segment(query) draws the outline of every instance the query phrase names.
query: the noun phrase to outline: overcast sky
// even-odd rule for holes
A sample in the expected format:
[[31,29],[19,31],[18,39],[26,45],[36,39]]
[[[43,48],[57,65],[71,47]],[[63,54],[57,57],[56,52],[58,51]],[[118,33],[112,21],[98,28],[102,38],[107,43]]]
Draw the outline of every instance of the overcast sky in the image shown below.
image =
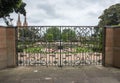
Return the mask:
[[[104,10],[110,6],[117,3],[120,3],[120,0],[22,0],[27,3],[26,7],[27,15],[27,20],[29,25],[37,25],[35,26],[44,25],[77,25],[81,26],[90,25],[97,25],[99,21],[98,17],[102,14],[103,10]],[[15,14],[11,14],[11,17],[14,18],[13,24],[16,25],[17,17],[17,15]],[[5,25],[2,19],[0,19],[0,23],[1,25]],[[23,16],[21,16],[21,21],[23,21]]]

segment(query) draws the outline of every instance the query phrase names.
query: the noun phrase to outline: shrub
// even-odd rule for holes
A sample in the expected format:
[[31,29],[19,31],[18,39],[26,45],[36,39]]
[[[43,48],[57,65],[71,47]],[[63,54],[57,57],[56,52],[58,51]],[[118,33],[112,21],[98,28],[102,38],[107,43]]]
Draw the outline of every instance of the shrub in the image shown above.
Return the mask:
[[92,52],[92,50],[88,48],[82,47],[77,47],[76,50],[77,53],[81,53],[88,52]]
[[26,49],[24,49],[25,52],[30,53],[40,53],[41,51],[41,47],[30,47]]

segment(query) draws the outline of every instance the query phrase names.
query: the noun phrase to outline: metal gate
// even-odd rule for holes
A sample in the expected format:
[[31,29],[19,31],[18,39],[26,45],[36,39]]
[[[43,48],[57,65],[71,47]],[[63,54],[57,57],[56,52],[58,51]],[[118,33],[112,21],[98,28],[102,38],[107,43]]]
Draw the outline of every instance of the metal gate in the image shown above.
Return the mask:
[[17,30],[17,60],[18,62],[16,63],[20,66],[28,66],[32,65],[47,66],[60,66],[58,67],[66,66],[70,66],[89,65],[101,65],[102,63],[102,29],[94,26],[28,26],[26,27],[18,27]]

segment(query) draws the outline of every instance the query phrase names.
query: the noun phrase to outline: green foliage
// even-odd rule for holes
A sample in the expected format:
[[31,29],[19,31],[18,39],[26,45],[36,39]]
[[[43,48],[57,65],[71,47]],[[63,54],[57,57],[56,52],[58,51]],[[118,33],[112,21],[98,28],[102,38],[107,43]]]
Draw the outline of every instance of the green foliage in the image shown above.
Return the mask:
[[23,0],[0,0],[0,18],[3,18],[6,24],[9,25],[10,25],[9,20],[12,21],[12,19],[11,19],[9,14],[14,12],[17,13],[19,12],[20,13],[24,15],[26,15],[25,6],[27,5],[23,2],[21,1]]
[[51,42],[53,41],[53,34],[47,34],[46,36],[48,41]]
[[62,33],[62,40],[65,41],[74,41],[76,39],[76,35],[75,31],[74,31],[71,29],[64,29]]
[[45,34],[43,35],[45,35],[45,39],[50,42],[55,41],[61,41],[59,40],[66,41],[75,41],[76,37],[76,35],[75,31],[74,31],[71,29],[64,29],[63,31],[59,31],[61,30],[57,27],[51,27],[47,29]]
[[40,40],[38,33],[39,35],[38,29],[28,28],[30,29],[26,28],[22,28],[18,29],[18,51],[20,52],[24,52],[22,51],[28,47],[32,46],[35,42],[39,41],[39,38]]
[[40,30],[36,29],[28,28],[30,29],[26,28],[21,28],[23,29],[19,29],[19,34],[18,32],[19,36],[19,40],[23,42],[23,40],[25,44],[28,42],[34,42],[38,40],[39,38],[39,34],[38,36],[39,32],[38,31]]
[[77,47],[76,50],[77,53],[83,53],[88,52],[92,52],[92,50],[84,47]]
[[[94,34],[92,34],[92,38],[91,41],[92,43],[90,44],[97,45],[99,46],[95,48],[94,46],[94,50],[97,49],[99,49],[99,53],[101,51],[102,53],[103,43],[103,28],[97,27],[95,27],[94,30]],[[92,41],[93,40],[95,41]],[[97,42],[96,43],[96,41],[97,41]]]
[[23,48],[19,46],[18,45],[17,52],[23,52]]
[[108,26],[109,24],[109,26],[113,25],[117,25],[120,24],[120,3],[113,5],[109,7],[109,8],[104,10],[103,14],[99,17],[100,19],[100,21],[98,25],[101,27]]
[[25,52],[30,53],[40,53],[41,51],[41,47],[30,47],[26,49],[24,49]]
[[93,52],[97,52],[101,53],[102,52],[102,48],[99,46],[100,47],[95,46],[91,48]]
[[45,39],[47,39],[47,41],[54,41],[52,40],[57,41],[60,39],[60,32],[59,28],[55,27],[51,27],[47,29],[45,34],[43,35],[45,35]]

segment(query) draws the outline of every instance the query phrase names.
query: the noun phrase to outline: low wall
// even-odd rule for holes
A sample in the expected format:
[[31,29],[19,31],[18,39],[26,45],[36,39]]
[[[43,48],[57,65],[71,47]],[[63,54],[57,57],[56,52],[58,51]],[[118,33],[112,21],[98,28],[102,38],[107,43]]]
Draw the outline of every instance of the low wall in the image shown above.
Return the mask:
[[13,67],[16,66],[16,53],[15,38],[15,27],[6,27],[0,26],[0,69],[9,67]]
[[105,66],[111,66],[120,67],[120,27],[106,27],[105,43]]

